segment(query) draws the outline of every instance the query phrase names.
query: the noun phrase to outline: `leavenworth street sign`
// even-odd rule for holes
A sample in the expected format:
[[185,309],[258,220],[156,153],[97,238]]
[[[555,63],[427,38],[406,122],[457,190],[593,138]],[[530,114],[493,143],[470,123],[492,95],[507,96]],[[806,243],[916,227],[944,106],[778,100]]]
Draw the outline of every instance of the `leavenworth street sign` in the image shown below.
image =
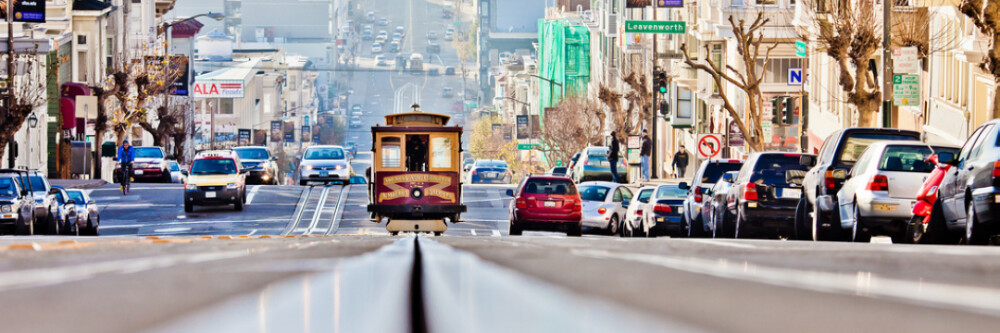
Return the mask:
[[655,33],[678,34],[682,34],[686,33],[686,21],[641,21],[629,20],[625,22],[625,33]]
[[540,145],[538,144],[531,144],[521,143],[517,145],[518,150],[527,150],[540,149]]

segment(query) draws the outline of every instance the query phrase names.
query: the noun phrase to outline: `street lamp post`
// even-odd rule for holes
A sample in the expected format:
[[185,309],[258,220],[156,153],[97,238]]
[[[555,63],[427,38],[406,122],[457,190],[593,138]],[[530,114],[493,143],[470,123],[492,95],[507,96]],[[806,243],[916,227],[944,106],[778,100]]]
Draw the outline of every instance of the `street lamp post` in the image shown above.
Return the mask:
[[557,85],[560,87],[563,98],[565,95],[565,88],[563,84],[555,81],[535,74],[525,73],[519,73],[514,76],[518,78],[532,77],[540,79],[550,83],[550,105],[552,102],[554,93],[552,91],[552,85]]

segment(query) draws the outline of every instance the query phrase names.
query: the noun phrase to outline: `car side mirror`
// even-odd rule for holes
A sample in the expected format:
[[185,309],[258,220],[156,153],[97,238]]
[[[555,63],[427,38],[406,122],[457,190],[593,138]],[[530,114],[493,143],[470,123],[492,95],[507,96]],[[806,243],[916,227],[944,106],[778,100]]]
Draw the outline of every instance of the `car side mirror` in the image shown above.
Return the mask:
[[622,207],[627,209],[629,207],[630,203],[630,201],[623,201],[622,203]]
[[59,190],[54,188],[49,190],[48,194],[52,195],[56,195],[59,194]]
[[67,201],[68,204],[72,204],[75,205],[76,203],[76,201],[72,199],[71,199]]
[[249,170],[245,169],[241,170],[240,169],[240,174],[248,174],[249,172]]
[[277,157],[275,156],[271,156],[270,159],[272,161],[277,161]]
[[690,186],[685,182],[681,182],[678,184],[678,188],[682,190],[689,190],[690,188]]
[[508,197],[514,197],[514,191],[511,189],[507,189],[505,193]]
[[949,165],[958,165],[957,160],[955,154],[951,152],[942,152],[938,154],[937,158],[940,163],[941,163]]
[[96,204],[96,201],[92,199],[92,201],[91,199],[88,203],[87,201],[88,206],[90,204]]
[[732,183],[734,179],[731,173],[724,173],[722,177],[723,181],[727,182],[728,183]]
[[189,174],[189,172],[187,170],[183,169],[182,168],[181,172],[184,176],[188,176]]
[[815,166],[816,162],[816,157],[812,155],[801,155],[800,158],[799,163],[801,166],[808,167],[812,168],[811,167]]

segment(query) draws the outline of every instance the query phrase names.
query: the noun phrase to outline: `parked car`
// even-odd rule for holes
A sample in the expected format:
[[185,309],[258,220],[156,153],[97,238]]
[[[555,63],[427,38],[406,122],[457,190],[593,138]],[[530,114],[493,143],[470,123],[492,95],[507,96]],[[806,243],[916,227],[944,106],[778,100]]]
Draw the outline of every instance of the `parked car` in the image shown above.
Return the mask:
[[22,174],[27,172],[22,170],[1,169],[0,172],[0,225],[10,230],[13,234],[20,235],[26,235],[31,234],[33,230],[42,227],[34,213],[36,202],[31,192],[28,187],[21,185],[29,185],[20,181]]
[[506,191],[507,195],[513,198],[509,205],[509,235],[521,235],[523,231],[528,230],[565,232],[569,236],[581,237],[582,201],[573,182],[569,178],[546,176],[528,176],[523,179],[516,189]]
[[554,167],[549,170],[549,174],[554,176],[558,176],[565,177],[567,172],[567,167]]
[[447,98],[453,97],[454,93],[452,88],[447,86],[446,86],[442,88],[442,97]]
[[480,183],[487,183],[510,184],[513,178],[513,174],[505,161],[499,160],[477,160],[470,169],[469,176],[469,183],[473,184]]
[[362,127],[362,122],[360,117],[358,116],[352,116],[350,119],[350,124],[349,124],[351,128],[358,128]]
[[685,224],[692,227],[687,229],[690,231],[689,237],[703,237],[709,234],[711,230],[706,223],[708,221],[702,218],[702,212],[705,201],[711,197],[710,190],[724,173],[731,171],[738,171],[742,166],[742,161],[735,159],[711,159],[703,162],[695,173],[691,185],[691,189],[688,196],[685,200],[683,205],[685,209],[682,215]]
[[566,176],[569,178],[573,179],[573,172],[581,154],[580,152],[576,152],[571,158],[567,166],[567,171]]
[[966,244],[988,244],[1000,231],[1000,178],[1000,126],[1000,119],[993,119],[980,126],[967,140],[958,154],[957,158],[944,162],[952,167],[942,181],[939,191],[939,198],[946,225],[949,231],[963,236]]
[[601,181],[579,183],[577,187],[583,202],[583,211],[582,223],[583,227],[589,230],[595,230],[612,235],[617,235],[621,232],[622,222],[633,196],[632,192],[621,184]]
[[471,171],[473,164],[474,166],[475,160],[472,158],[464,158],[464,159],[462,163],[463,167],[463,172],[467,173]]
[[168,165],[171,175],[172,183],[177,183],[182,184],[186,182],[187,170],[183,169],[180,164],[175,161],[168,161]]
[[730,212],[730,207],[736,203],[731,202],[728,195],[738,176],[739,171],[729,171],[722,175],[710,191],[710,198],[706,201],[702,210],[702,219],[711,230],[711,234],[712,238],[730,238],[734,237],[735,229],[735,218]]
[[[580,154],[579,160],[574,163],[572,178],[578,183],[589,181],[601,180],[608,181],[612,180],[609,161],[607,157],[609,149],[608,147],[591,146],[584,149]],[[619,175],[619,180],[624,181],[627,175],[627,167],[624,159],[621,159],[617,168]]]
[[643,222],[642,220],[645,213],[644,209],[651,199],[656,189],[654,186],[647,186],[639,189],[635,194],[633,201],[629,206],[623,220],[623,225],[621,233],[622,237],[640,237],[644,236],[643,229]]
[[656,186],[654,193],[649,202],[643,205],[643,212],[642,233],[647,237],[656,237],[662,235],[668,235],[678,237],[687,235],[687,225],[683,224],[682,216],[684,208],[683,201],[690,189],[686,182],[663,184]]
[[71,200],[75,201],[76,205],[78,220],[77,230],[79,230],[79,235],[84,235],[95,236],[99,235],[100,213],[96,201],[89,196],[86,191],[79,189],[67,189],[66,192]]
[[869,242],[872,235],[891,236],[893,243],[903,243],[906,236],[906,228],[912,213],[912,207],[916,205],[916,197],[924,179],[936,166],[924,161],[935,152],[944,152],[956,154],[960,148],[952,146],[929,146],[921,142],[884,141],[871,144],[858,159],[837,195],[841,229],[851,230],[850,239],[855,242]]
[[33,233],[58,234],[59,227],[57,213],[57,204],[55,198],[51,192],[52,188],[46,177],[36,170],[34,171],[27,171],[21,174],[19,179],[21,183],[21,188],[28,188],[30,193],[35,200],[34,211],[36,222],[41,224],[35,226]]
[[734,238],[777,238],[782,237],[791,238],[796,230],[794,224],[797,204],[802,196],[802,180],[809,169],[799,163],[802,156],[816,156],[807,154],[791,153],[753,153],[745,162],[738,175],[734,185],[729,189],[727,201],[734,203],[729,208],[729,213],[735,217]]
[[[172,181],[172,178],[166,158],[166,154],[161,147],[144,146],[142,147],[133,147],[134,151],[134,159],[132,167],[132,178],[134,182],[144,181],[161,182],[168,183]],[[121,168],[120,163],[116,163],[113,178],[116,183],[121,182]]]
[[300,186],[304,186],[311,182],[338,183],[345,185],[349,182],[349,177],[353,172],[351,167],[347,160],[347,154],[341,146],[311,146],[304,151],[296,174],[299,180]]
[[278,185],[279,181],[277,158],[271,155],[268,149],[262,146],[250,146],[246,147],[237,147],[233,149],[239,157],[242,165],[242,169],[247,170],[246,180],[248,184],[255,184]]
[[857,159],[868,146],[875,142],[888,140],[907,141],[917,141],[921,138],[918,132],[905,130],[881,128],[850,128],[837,131],[829,135],[820,149],[818,156],[805,155],[799,163],[810,169],[803,180],[803,194],[796,207],[795,220],[795,238],[818,240],[847,240],[847,233],[839,224],[835,204],[838,200],[836,196],[846,178],[847,171],[855,165]]
[[431,30],[426,33],[426,38],[429,40],[436,40],[437,38],[437,34],[435,31]]
[[451,76],[456,75],[456,72],[455,67],[451,66],[446,66],[444,72],[445,75]]
[[50,230],[50,233],[55,235],[64,234],[69,234],[78,235],[79,218],[75,200],[71,199],[64,188],[59,186],[53,186],[49,193],[53,196],[56,206],[56,215],[57,221],[55,230]]

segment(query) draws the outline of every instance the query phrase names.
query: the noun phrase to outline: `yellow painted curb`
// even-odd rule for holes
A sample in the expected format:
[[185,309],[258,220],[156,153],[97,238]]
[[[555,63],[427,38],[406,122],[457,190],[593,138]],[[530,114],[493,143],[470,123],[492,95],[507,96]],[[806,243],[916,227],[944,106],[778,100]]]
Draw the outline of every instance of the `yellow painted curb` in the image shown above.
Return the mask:
[[27,244],[14,244],[9,246],[8,249],[11,250],[30,250],[37,251],[41,250],[41,248],[39,244],[35,243],[29,243]]

